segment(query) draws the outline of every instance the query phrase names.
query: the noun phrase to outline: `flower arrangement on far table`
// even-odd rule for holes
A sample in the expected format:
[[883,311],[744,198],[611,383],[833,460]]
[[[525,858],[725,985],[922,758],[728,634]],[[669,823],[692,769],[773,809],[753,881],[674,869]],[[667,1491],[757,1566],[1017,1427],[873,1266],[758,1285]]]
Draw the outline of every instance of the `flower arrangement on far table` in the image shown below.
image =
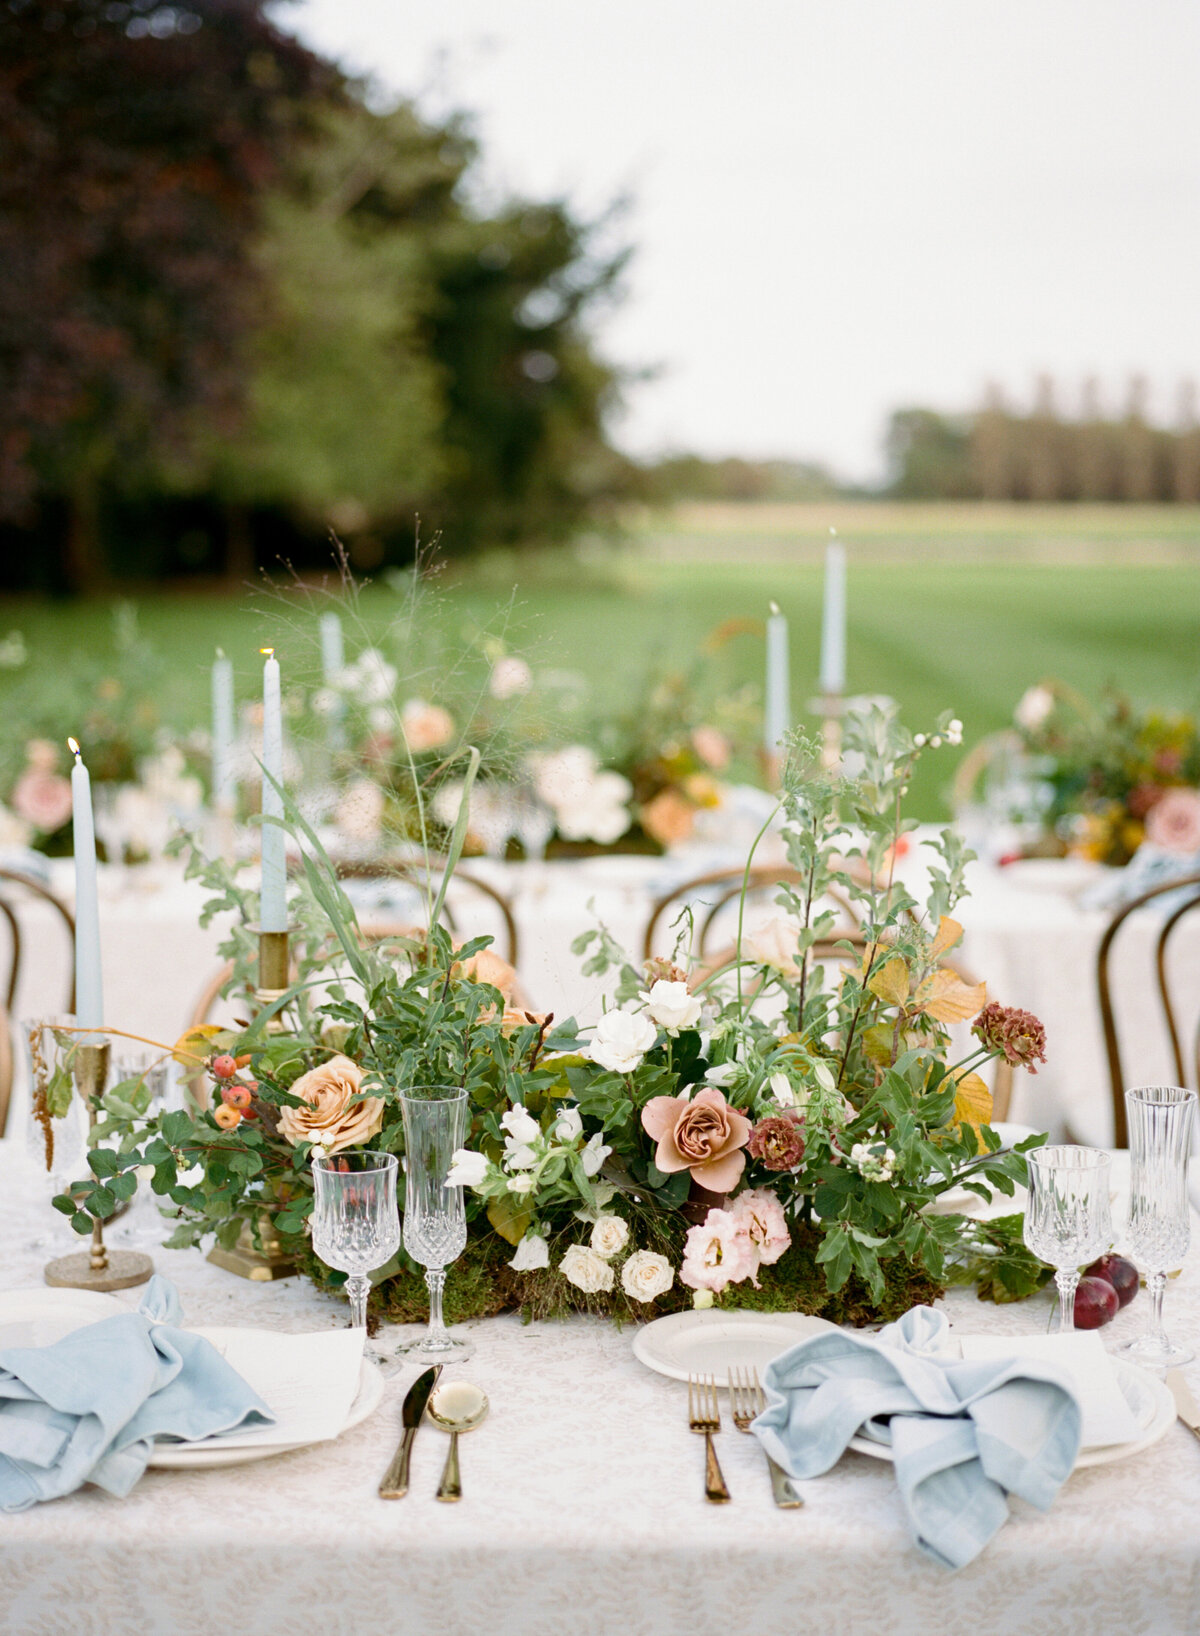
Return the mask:
[[[1044,1273],[1021,1244],[1019,1215],[981,1223],[935,1209],[949,1188],[1008,1194],[1026,1178],[1023,1148],[1006,1152],[988,1122],[992,1102],[979,1068],[998,1056],[1034,1069],[1046,1047],[1037,1019],[999,1006],[953,968],[965,851],[950,830],[941,837],[927,904],[919,905],[886,874],[904,824],[899,808],[921,748],[895,718],[877,710],[846,722],[846,743],[863,771],[855,779],[827,775],[814,745],[795,736],[787,753],[782,796],[789,856],[804,885],[780,887],[776,923],[713,971],[689,962],[686,919],[674,957],[635,968],[602,928],[582,931],[576,946],[594,972],[610,972],[614,1003],[593,1028],[528,1013],[513,1004],[514,973],[478,938],[456,949],[438,921],[448,876],[431,883],[427,933],[367,944],[314,833],[292,810],[305,873],[291,910],[299,926],[293,986],[234,1031],[202,1030],[176,1047],[203,1082],[202,1107],[147,1117],[134,1087],[119,1087],[104,1099],[91,1188],[56,1202],[83,1232],[131,1192],[137,1167],[151,1166],[154,1191],[177,1220],[172,1245],[261,1234],[266,1223],[315,1280],[341,1282],[311,1251],[312,1157],[370,1147],[403,1152],[402,1088],[462,1084],[470,1093],[471,1139],[455,1156],[450,1181],[468,1191],[469,1243],[447,1282],[447,1312],[453,1319],[516,1307],[536,1316],[583,1310],[636,1319],[706,1303],[808,1311],[851,1322],[889,1316],[963,1278],[1000,1299],[1028,1294]],[[425,1315],[424,1282],[403,1251],[377,1276],[376,1309],[401,1320]],[[830,887],[847,894],[862,919],[859,935],[831,953]],[[255,908],[223,866],[192,860],[220,907]],[[236,983],[248,981],[250,937],[241,927],[231,941]],[[975,1019],[971,1047],[955,1058],[948,1028]]]
[[1042,774],[1054,791],[1045,821],[1073,852],[1111,865],[1125,865],[1145,842],[1167,854],[1200,858],[1200,730],[1194,717],[1185,713],[1140,709],[1122,694],[1110,693],[1096,706],[1059,682],[1045,682],[1027,691],[1017,707],[1015,719],[1027,752],[1039,758]]

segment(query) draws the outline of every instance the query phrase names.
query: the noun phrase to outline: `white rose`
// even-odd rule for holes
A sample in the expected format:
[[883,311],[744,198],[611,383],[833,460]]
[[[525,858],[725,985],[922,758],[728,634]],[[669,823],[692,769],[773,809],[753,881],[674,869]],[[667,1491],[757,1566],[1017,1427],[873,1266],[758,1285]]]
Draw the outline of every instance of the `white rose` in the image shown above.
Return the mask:
[[752,961],[775,969],[788,976],[800,976],[802,967],[798,960],[798,941],[802,926],[796,916],[778,915],[753,929],[746,940],[746,952]]
[[546,1268],[549,1264],[549,1248],[547,1240],[540,1234],[534,1231],[528,1231],[522,1238],[513,1257],[508,1264],[514,1271],[525,1272]]
[[507,1185],[508,1191],[519,1196],[526,1195],[532,1191],[534,1184],[534,1178],[528,1174],[522,1174],[509,1178]]
[[621,1282],[623,1290],[633,1299],[647,1303],[669,1290],[674,1280],[673,1270],[666,1257],[656,1252],[642,1250],[636,1252],[627,1259],[621,1270]]
[[786,1074],[778,1072],[771,1075],[769,1081],[769,1087],[775,1101],[780,1107],[792,1107],[796,1105],[796,1096],[793,1088]]
[[587,1294],[611,1291],[614,1286],[614,1271],[594,1250],[579,1244],[569,1247],[562,1258],[559,1269],[566,1280]]
[[533,1143],[541,1134],[540,1125],[527,1111],[523,1105],[518,1103],[509,1108],[501,1117],[500,1122],[501,1126],[514,1143],[523,1144]]
[[455,1186],[476,1187],[485,1180],[488,1170],[488,1160],[484,1154],[463,1148],[453,1152],[451,1167],[446,1177],[445,1186]]
[[590,1239],[591,1248],[604,1260],[610,1260],[624,1248],[629,1236],[628,1224],[621,1216],[609,1214],[600,1216],[594,1224]]
[[600,1066],[618,1073],[630,1073],[638,1067],[645,1053],[654,1046],[657,1036],[657,1029],[646,1016],[619,1010],[605,1012],[596,1026],[587,1054]]
[[700,1020],[702,1001],[690,993],[685,982],[660,979],[653,984],[648,993],[643,996],[648,1014],[658,1026],[673,1034],[684,1028],[692,1028]]
[[558,1141],[567,1144],[574,1142],[582,1135],[583,1131],[581,1116],[576,1108],[564,1110],[560,1115],[555,1126],[555,1133]]
[[505,656],[498,659],[493,667],[489,683],[489,691],[492,697],[500,701],[528,692],[532,684],[533,677],[529,666],[524,660],[514,656]]
[[610,1146],[603,1144],[602,1133],[597,1133],[589,1139],[582,1152],[581,1161],[586,1176],[593,1177],[598,1173],[612,1150]]
[[1050,689],[1040,685],[1036,685],[1031,687],[1023,694],[1014,711],[1014,719],[1017,725],[1030,732],[1036,731],[1046,720],[1054,710],[1055,698]]

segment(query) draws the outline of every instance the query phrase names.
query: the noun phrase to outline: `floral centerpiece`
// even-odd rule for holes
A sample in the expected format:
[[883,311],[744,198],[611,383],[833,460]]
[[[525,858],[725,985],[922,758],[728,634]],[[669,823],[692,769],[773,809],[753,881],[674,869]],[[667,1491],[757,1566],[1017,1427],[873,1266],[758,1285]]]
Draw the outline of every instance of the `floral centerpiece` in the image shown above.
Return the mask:
[[[149,1117],[136,1082],[106,1095],[90,1189],[57,1202],[83,1232],[132,1191],[137,1167],[152,1166],[154,1191],[177,1221],[170,1243],[181,1246],[270,1228],[314,1279],[339,1284],[310,1248],[311,1158],[367,1146],[402,1152],[401,1088],[458,1083],[468,1088],[473,1126],[449,1179],[468,1190],[469,1245],[447,1282],[447,1313],[456,1318],[517,1307],[537,1316],[579,1309],[640,1318],[708,1302],[805,1310],[854,1321],[892,1314],[964,1277],[999,1297],[1027,1294],[1043,1272],[1020,1244],[1020,1216],[980,1224],[937,1207],[949,1188],[1010,1194],[1026,1174],[1022,1150],[1006,1151],[988,1124],[991,1097],[978,1069],[999,1055],[1032,1068],[1045,1054],[1037,1020],[991,1003],[952,967],[965,852],[951,831],[942,836],[927,903],[919,906],[887,873],[905,824],[899,807],[921,747],[896,719],[876,710],[845,725],[862,774],[852,779],[827,775],[812,744],[796,736],[788,749],[782,793],[789,857],[804,884],[780,887],[777,922],[711,971],[689,962],[685,919],[674,958],[635,968],[601,927],[582,931],[577,946],[590,971],[610,973],[614,1004],[590,1029],[513,1007],[513,973],[479,938],[456,948],[438,922],[449,875],[430,882],[426,933],[369,945],[312,830],[291,810],[305,873],[294,902],[296,974],[290,989],[230,1031],[205,1030],[178,1043],[179,1058],[197,1071],[198,1107]],[[424,1315],[424,1284],[402,1251],[377,1277],[378,1311],[403,1320]],[[250,922],[255,903],[225,868],[193,856],[190,867],[214,888],[211,908],[239,906]],[[861,932],[832,951],[831,886],[849,895],[861,917]],[[236,986],[249,978],[250,934],[240,926],[231,940]],[[452,862],[466,833],[474,757],[451,845]],[[949,1027],[974,1022],[970,1045],[953,1055]]]
[[1116,866],[1127,864],[1143,843],[1183,858],[1200,857],[1200,731],[1193,716],[1184,713],[1141,709],[1121,694],[1109,693],[1097,706],[1059,682],[1044,682],[1026,691],[1014,716],[1027,753],[1038,758],[1040,770],[1053,791],[1045,822],[1072,852]]

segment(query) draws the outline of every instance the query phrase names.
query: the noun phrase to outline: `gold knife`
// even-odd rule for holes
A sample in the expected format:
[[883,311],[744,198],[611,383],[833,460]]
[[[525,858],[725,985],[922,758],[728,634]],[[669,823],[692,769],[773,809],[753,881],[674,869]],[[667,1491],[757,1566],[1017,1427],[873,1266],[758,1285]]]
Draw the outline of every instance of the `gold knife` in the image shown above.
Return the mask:
[[378,1496],[385,1499],[398,1499],[408,1492],[409,1461],[413,1442],[431,1392],[441,1372],[442,1364],[427,1369],[412,1383],[405,1397],[402,1409],[403,1436],[379,1486]]
[[1182,1423],[1200,1440],[1200,1410],[1184,1376],[1180,1370],[1174,1369],[1166,1373],[1166,1383],[1174,1399],[1178,1417]]

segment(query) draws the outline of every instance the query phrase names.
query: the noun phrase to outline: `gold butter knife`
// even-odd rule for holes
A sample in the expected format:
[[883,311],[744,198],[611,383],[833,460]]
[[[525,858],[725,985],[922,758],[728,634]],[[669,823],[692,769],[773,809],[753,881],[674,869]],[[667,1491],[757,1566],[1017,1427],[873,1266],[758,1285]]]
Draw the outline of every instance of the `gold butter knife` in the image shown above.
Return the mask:
[[405,1397],[402,1409],[403,1436],[394,1456],[379,1486],[378,1493],[381,1498],[398,1499],[408,1492],[409,1464],[412,1446],[431,1392],[441,1372],[442,1364],[427,1369],[411,1385]]

